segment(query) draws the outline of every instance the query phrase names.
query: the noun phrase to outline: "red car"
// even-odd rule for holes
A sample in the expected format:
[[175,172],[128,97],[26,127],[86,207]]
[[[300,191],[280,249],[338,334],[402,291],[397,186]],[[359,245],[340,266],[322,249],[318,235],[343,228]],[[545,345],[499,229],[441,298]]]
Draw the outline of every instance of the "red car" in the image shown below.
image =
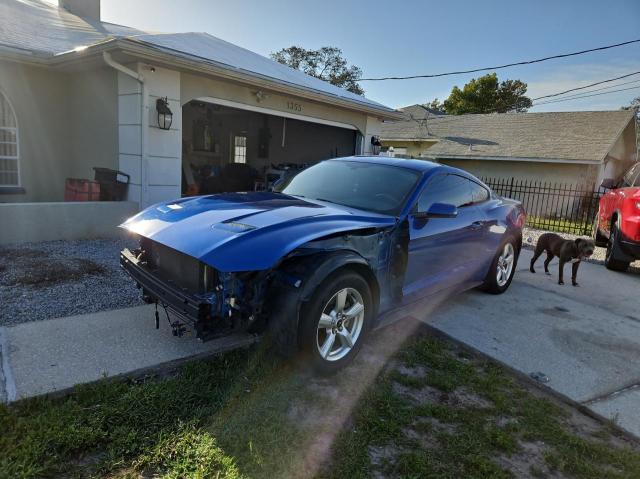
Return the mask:
[[599,208],[594,227],[594,237],[596,244],[607,248],[605,262],[607,269],[619,271],[625,271],[631,262],[640,259],[640,162],[634,164],[626,173],[620,181],[609,179],[603,180],[602,187],[609,189],[600,199]]

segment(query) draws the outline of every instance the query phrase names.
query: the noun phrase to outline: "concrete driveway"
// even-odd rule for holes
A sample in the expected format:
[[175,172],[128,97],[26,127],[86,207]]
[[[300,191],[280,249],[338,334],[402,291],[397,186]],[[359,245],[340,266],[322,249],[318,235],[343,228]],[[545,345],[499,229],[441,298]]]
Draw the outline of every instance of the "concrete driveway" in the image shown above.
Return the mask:
[[549,378],[547,386],[564,395],[617,422],[620,426],[640,438],[640,274],[611,272],[600,264],[582,263],[578,275],[579,288],[570,285],[570,266],[566,265],[564,286],[557,285],[557,260],[551,263],[552,276],[544,275],[541,257],[536,274],[530,274],[528,267],[532,254],[531,250],[523,250],[514,280],[508,292],[497,297],[473,290],[451,299],[444,306],[422,319],[439,330],[526,374],[542,372]]

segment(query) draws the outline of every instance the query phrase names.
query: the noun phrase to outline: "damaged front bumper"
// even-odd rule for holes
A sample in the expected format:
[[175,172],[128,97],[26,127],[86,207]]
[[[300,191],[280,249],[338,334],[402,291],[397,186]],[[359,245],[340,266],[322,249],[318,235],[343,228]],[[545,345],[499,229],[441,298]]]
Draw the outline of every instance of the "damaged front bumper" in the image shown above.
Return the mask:
[[[130,275],[142,292],[143,299],[148,303],[154,303],[164,309],[174,334],[181,336],[187,329],[194,329],[197,338],[205,341],[236,333],[243,333],[254,327],[257,319],[261,315],[266,282],[264,276],[260,275],[249,277],[241,273],[222,273],[192,258],[150,242],[141,241],[141,248],[134,250],[124,249],[120,255],[120,265]],[[156,308],[156,326],[160,316]],[[173,321],[169,317],[169,313],[177,319]]]
[[124,249],[120,255],[120,263],[122,267],[134,280],[143,291],[143,298],[150,303],[157,303],[167,308],[184,321],[194,326],[199,333],[204,328],[200,326],[211,320],[211,303],[203,299],[187,293],[180,289],[158,278],[144,267],[145,262],[141,260],[129,249]]

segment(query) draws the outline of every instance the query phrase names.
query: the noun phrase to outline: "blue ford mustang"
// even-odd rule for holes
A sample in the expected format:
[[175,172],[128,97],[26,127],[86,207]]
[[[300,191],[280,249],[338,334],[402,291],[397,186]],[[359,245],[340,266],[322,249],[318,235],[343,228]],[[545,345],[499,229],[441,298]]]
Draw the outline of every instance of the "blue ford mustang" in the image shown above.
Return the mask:
[[188,323],[202,340],[238,332],[269,333],[282,353],[306,350],[317,370],[330,373],[348,363],[356,354],[368,332],[384,314],[428,296],[480,286],[489,293],[502,293],[508,288],[514,273],[521,245],[524,211],[518,202],[498,197],[482,182],[464,171],[424,161],[377,157],[349,157],[324,161],[299,173],[279,192],[230,193],[181,199],[152,206],[125,222],[122,226],[139,237],[139,249],[121,252],[121,264],[143,290],[143,298],[173,312],[174,333],[180,334]]

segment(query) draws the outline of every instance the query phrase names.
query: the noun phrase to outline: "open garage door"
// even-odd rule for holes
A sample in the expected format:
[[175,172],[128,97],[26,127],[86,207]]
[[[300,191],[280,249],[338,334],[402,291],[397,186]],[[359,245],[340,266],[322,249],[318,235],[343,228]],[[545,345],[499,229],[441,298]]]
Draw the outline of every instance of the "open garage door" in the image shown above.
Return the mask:
[[282,113],[255,107],[239,108],[223,104],[224,100],[205,101],[199,98],[183,105],[182,118],[183,149],[182,154],[182,195],[205,194],[226,191],[248,191],[268,188],[269,184],[279,177],[326,159],[356,154],[360,134],[355,127],[328,120],[310,119],[294,113]]

